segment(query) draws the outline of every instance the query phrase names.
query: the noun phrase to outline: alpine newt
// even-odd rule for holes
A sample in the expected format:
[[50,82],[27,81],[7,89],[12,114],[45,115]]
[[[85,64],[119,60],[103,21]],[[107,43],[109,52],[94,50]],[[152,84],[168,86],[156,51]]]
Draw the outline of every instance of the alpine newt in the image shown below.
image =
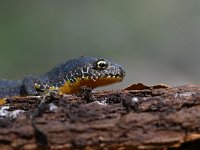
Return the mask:
[[78,57],[80,58],[70,60],[57,66],[47,73],[41,76],[35,76],[31,75],[25,76],[24,80],[14,81],[4,80],[0,81],[0,98],[5,98],[23,96],[32,96],[39,95],[49,90],[54,89],[58,91],[63,94],[70,94],[75,93],[80,91],[81,86],[86,86],[91,88],[95,88],[101,86],[107,85],[118,82],[122,81],[124,76],[125,76],[125,72],[121,66],[117,64],[107,60],[99,58],[89,57]]

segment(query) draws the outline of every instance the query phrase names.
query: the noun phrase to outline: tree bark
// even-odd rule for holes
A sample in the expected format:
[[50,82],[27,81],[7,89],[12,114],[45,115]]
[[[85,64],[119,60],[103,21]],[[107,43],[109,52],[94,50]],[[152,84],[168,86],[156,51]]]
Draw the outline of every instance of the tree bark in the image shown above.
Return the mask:
[[125,90],[97,92],[92,92],[89,88],[84,88],[80,94],[68,95],[62,96],[52,93],[48,96],[38,97],[26,97],[22,98],[8,99],[6,104],[1,107],[9,106],[8,112],[12,113],[17,110],[25,110],[15,118],[11,115],[0,118],[0,148],[9,150],[18,149],[30,150],[37,149],[57,149],[61,150],[68,149],[126,149],[200,149],[200,85],[188,85],[178,87],[169,87],[155,86],[148,88],[143,87],[142,89],[136,90],[131,86]]

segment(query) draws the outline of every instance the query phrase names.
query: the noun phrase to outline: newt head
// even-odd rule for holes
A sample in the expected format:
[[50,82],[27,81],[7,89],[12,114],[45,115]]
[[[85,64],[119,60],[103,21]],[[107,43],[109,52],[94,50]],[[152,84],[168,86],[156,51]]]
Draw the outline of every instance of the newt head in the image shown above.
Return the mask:
[[63,83],[59,88],[60,92],[66,94],[70,94],[75,93],[79,91],[81,86],[85,86],[89,87],[94,88],[111,84],[115,83],[120,82],[122,81],[125,75],[125,72],[121,66],[108,60],[90,57],[80,57],[80,58],[68,61],[60,67],[63,71],[67,72],[65,74],[64,80],[65,79]]

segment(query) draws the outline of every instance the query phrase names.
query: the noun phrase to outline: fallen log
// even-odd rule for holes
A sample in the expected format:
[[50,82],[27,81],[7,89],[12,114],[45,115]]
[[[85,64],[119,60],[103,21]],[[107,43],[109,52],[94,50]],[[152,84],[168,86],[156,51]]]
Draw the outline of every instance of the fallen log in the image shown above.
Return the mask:
[[[200,149],[200,85],[189,85],[176,87],[158,86],[146,87],[141,88],[137,90],[132,86],[123,90],[96,92],[94,94],[90,89],[84,88],[81,93],[72,95],[57,95],[55,93],[45,97],[26,97],[22,98],[8,99],[6,104],[1,106],[0,115],[0,149],[10,149],[8,150],[19,149],[29,150],[38,149],[99,149],[177,149]],[[19,111],[24,110],[20,114]]]

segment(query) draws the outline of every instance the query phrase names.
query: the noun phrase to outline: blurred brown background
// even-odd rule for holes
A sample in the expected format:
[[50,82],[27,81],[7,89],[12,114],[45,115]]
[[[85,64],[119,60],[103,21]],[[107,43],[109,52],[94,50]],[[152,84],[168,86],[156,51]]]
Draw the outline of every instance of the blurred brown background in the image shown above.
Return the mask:
[[158,0],[108,0],[96,1],[92,0],[42,1],[44,0],[36,1],[25,0],[11,1],[0,1],[0,79],[14,79],[23,78],[25,74],[32,74],[36,75],[43,74],[56,65],[69,59],[83,55],[88,56],[104,57],[115,61],[123,65],[127,73],[127,75],[123,83],[109,88],[119,88],[124,87],[131,83],[141,82],[145,84],[155,84],[164,83],[170,85],[179,85],[193,83],[199,83],[200,71],[199,67],[200,61],[200,0]]

